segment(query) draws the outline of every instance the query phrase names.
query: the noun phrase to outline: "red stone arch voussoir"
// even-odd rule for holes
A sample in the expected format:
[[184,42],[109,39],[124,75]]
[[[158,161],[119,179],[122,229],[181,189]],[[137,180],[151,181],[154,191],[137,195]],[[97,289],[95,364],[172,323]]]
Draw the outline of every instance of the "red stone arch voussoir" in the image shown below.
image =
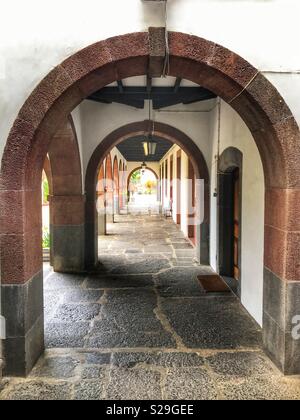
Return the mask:
[[[54,69],[37,87],[22,107],[8,137],[2,160],[0,186],[1,259],[2,281],[9,284],[25,284],[41,267],[41,251],[32,252],[35,239],[36,221],[30,216],[35,206],[33,191],[37,190],[46,155],[52,138],[63,121],[78,104],[90,94],[112,82],[129,77],[147,74],[150,54],[148,33],[133,33],[99,42],[76,53]],[[254,137],[262,159],[266,181],[265,257],[266,279],[265,297],[273,292],[274,283],[283,281],[298,285],[300,278],[300,223],[299,212],[300,190],[300,139],[299,128],[288,106],[273,85],[249,63],[234,53],[219,45],[197,37],[180,33],[171,32],[169,36],[170,56],[170,75],[188,79],[210,89],[231,105],[243,119]],[[284,321],[275,317],[270,307],[265,304],[265,331],[272,331],[278,339],[273,341],[265,334],[266,346],[285,372],[298,370],[288,358],[288,354],[295,354],[294,343],[290,343],[285,333],[291,329],[291,319]],[[280,299],[282,306],[280,313],[291,314],[290,301]],[[9,277],[6,271],[13,264]]]

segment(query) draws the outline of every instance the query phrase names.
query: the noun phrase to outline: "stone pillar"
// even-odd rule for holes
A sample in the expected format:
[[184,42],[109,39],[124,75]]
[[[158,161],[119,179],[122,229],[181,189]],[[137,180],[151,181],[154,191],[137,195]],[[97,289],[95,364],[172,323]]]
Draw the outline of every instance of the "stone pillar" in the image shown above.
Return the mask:
[[300,215],[299,211],[300,195],[300,189],[281,189],[274,188],[266,190],[266,214],[265,239],[266,243],[265,252],[264,297],[264,324],[263,331],[264,345],[269,355],[286,375],[300,374],[300,339],[296,335],[296,321],[299,326],[300,306]]
[[102,236],[106,235],[106,217],[105,198],[105,194],[103,190],[102,192],[98,193],[97,206],[98,227],[98,235]]
[[119,199],[119,194],[118,190],[115,190],[114,195],[114,213],[115,215],[119,215],[120,214]]
[[91,271],[95,270],[96,265],[98,261],[98,248],[97,244],[98,242],[97,221],[98,223],[97,216],[97,211],[96,206],[97,204],[95,199],[88,199],[89,195],[87,195],[87,199],[85,205],[85,246],[84,251],[85,265],[85,269]]
[[52,258],[54,271],[61,272],[82,272],[84,269],[84,244],[85,220],[84,216],[85,206],[85,196],[81,195],[75,195],[73,196],[68,195],[64,196],[50,196],[51,216],[51,230],[52,236],[51,240]]
[[109,189],[108,189],[106,193],[106,219],[107,223],[113,223],[114,221],[114,194],[113,190]]
[[1,249],[1,283],[2,315],[6,318],[7,338],[3,342],[3,355],[5,362],[3,374],[9,376],[25,376],[29,373],[44,349],[43,283],[42,256],[42,231],[41,208],[41,188],[34,191],[1,191],[0,202],[0,217],[1,235],[0,239]]

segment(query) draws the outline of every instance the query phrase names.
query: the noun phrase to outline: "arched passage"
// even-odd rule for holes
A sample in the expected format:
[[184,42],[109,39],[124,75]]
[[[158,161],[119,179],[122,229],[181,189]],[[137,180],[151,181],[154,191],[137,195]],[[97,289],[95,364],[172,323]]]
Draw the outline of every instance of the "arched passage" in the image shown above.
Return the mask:
[[[172,31],[169,35],[170,65],[169,75],[187,79],[209,89],[230,104],[244,120],[251,132],[259,149],[264,168],[266,183],[265,264],[264,341],[269,352],[285,372],[299,372],[299,364],[292,355],[299,354],[300,343],[291,338],[292,319],[290,315],[296,312],[295,301],[287,299],[287,293],[292,296],[299,287],[300,277],[300,231],[298,209],[300,190],[300,138],[299,129],[290,110],[275,88],[259,71],[239,56],[223,47],[201,38]],[[20,289],[27,288],[30,281],[40,273],[42,265],[40,242],[40,183],[43,166],[52,137],[69,114],[88,95],[117,80],[148,73],[150,49],[148,33],[141,32],[112,38],[95,44],[71,56],[47,75],[30,96],[21,109],[8,137],[1,164],[1,262],[2,284],[13,285]],[[8,335],[11,339],[7,366],[21,366],[19,371],[28,372],[36,359],[43,335],[41,323],[32,323],[29,329],[16,333],[16,318],[8,321]],[[19,308],[23,325],[26,314],[24,303],[14,302]],[[94,212],[86,216],[94,223]],[[272,302],[279,302],[274,309]]]
[[[88,225],[90,230],[86,234],[86,244],[85,248],[87,253],[86,260],[91,267],[94,267],[98,259],[96,250],[97,248],[97,237],[96,224],[91,222],[97,219],[95,204],[95,198],[96,174],[98,173],[99,167],[111,149],[130,137],[137,136],[144,133],[147,129],[149,122],[144,120],[143,122],[131,123],[116,130],[106,137],[99,145],[94,152],[90,160],[87,168],[85,186],[87,198],[86,204],[87,206],[86,213],[90,215],[94,214]],[[202,264],[209,264],[209,176],[206,162],[200,150],[191,139],[182,132],[166,124],[160,123],[155,123],[155,135],[178,145],[187,153],[191,160],[196,178],[204,181],[204,192],[205,196],[204,211],[204,220],[198,233],[197,250],[197,255],[199,255]],[[91,231],[93,224],[95,228]]]
[[[158,175],[155,171],[155,170],[149,167],[147,167],[146,172],[146,174],[148,170],[151,174],[153,174],[156,180],[156,202],[159,202],[160,200],[160,186],[159,179],[160,179]],[[134,173],[143,169],[140,165],[133,170],[132,170],[127,177],[127,181],[126,185],[127,189],[127,196],[130,197],[130,184],[132,177],[134,174]]]
[[[51,247],[52,240],[51,242],[50,223],[51,217],[50,204],[49,202],[50,198],[53,194],[53,185],[51,165],[50,162],[49,157],[47,154],[44,164],[42,180],[42,195],[43,193],[42,202],[42,226],[43,232],[42,230],[43,239],[43,262],[50,262],[50,266],[53,266],[53,261]],[[50,246],[48,245],[50,240]],[[44,249],[45,245],[46,249]]]
[[[140,166],[138,167],[137,167],[128,174],[127,179],[127,191],[129,187],[130,180],[133,174],[137,171],[142,169],[142,167]],[[152,168],[148,167],[147,166],[147,170],[148,170],[154,174],[157,180],[159,180],[159,176],[157,174]]]

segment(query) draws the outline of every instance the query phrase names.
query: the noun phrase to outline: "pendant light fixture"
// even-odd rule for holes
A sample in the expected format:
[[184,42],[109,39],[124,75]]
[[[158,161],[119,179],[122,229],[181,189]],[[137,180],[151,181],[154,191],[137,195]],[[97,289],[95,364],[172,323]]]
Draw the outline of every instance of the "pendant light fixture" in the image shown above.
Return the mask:
[[150,156],[154,156],[156,154],[157,144],[157,143],[153,138],[155,131],[155,127],[154,118],[152,121],[152,130],[150,127],[151,122],[151,118],[152,102],[150,98],[150,93],[149,95],[149,127],[148,134],[146,137],[145,141],[143,142],[144,152],[144,153],[146,157]]

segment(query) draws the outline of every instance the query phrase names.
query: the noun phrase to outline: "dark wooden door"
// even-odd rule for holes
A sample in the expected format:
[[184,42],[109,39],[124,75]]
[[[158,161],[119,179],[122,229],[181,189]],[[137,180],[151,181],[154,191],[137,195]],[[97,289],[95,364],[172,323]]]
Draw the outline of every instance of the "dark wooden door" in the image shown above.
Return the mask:
[[195,187],[195,174],[193,165],[191,161],[189,160],[188,168],[189,190],[189,205],[192,206],[192,207],[188,216],[190,221],[189,223],[188,230],[188,236],[194,245],[196,245],[196,234],[195,213],[195,202],[196,204],[195,195],[196,190]]
[[240,238],[240,175],[238,167],[234,172],[233,176],[234,188],[234,230],[233,234],[234,238],[233,243],[234,241],[234,248],[233,252],[234,258],[234,278],[239,281],[240,275],[240,266],[239,268],[240,254],[239,246]]
[[177,156],[177,211],[176,209],[177,215],[177,224],[180,225],[181,223],[181,151],[178,151]]

